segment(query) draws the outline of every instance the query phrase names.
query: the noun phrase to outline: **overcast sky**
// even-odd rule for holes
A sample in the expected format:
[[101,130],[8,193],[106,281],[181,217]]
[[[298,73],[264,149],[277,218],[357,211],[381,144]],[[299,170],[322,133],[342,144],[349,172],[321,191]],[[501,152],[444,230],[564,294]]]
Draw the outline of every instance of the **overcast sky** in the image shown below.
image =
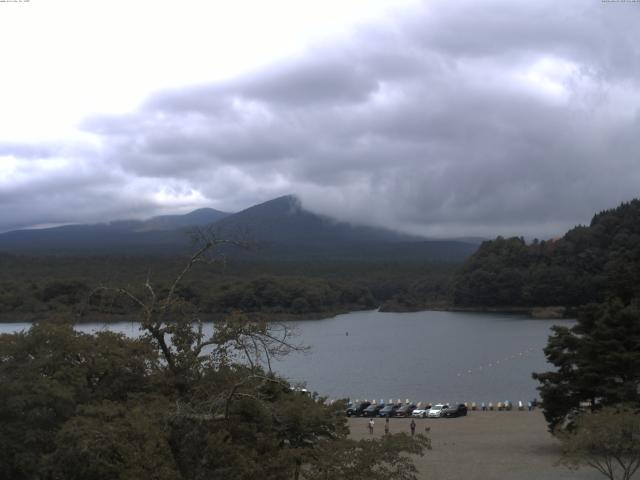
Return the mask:
[[95,222],[185,212],[205,206],[233,212],[287,193],[297,194],[307,209],[357,223],[379,225],[434,237],[516,235],[552,237],[579,223],[588,223],[593,213],[640,196],[640,2],[585,0],[435,0],[431,1],[365,0],[235,0],[231,2],[34,0],[0,3],[0,231],[39,225]]

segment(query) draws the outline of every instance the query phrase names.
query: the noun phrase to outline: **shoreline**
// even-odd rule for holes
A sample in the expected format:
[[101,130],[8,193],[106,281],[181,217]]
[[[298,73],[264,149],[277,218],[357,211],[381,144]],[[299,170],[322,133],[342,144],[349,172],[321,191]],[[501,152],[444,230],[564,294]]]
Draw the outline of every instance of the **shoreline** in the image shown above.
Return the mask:
[[[252,317],[259,317],[269,322],[275,322],[280,321],[284,322],[293,321],[312,321],[330,318],[354,312],[368,311],[376,309],[352,309],[347,309],[333,310],[325,312],[310,312],[301,314],[291,313],[256,312],[239,312],[245,315]],[[110,324],[134,322],[140,322],[139,315],[134,313],[130,314],[111,314],[95,313],[79,316],[69,311],[68,316],[74,320],[73,324],[82,324],[97,323]],[[33,323],[51,318],[61,318],[65,316],[64,312],[30,313],[21,312],[19,313],[4,313],[0,314],[0,324],[17,323]],[[207,313],[200,315],[201,320],[206,323],[214,323],[233,313],[229,312],[227,313]]]
[[[527,315],[535,319],[548,319],[568,320],[575,319],[574,311],[561,306],[545,307],[514,307],[510,306],[488,307],[460,307],[448,305],[430,305],[416,309],[384,309],[384,304],[376,308],[350,308],[340,309],[323,312],[292,313],[256,312],[240,312],[247,315],[259,317],[269,322],[310,321],[321,320],[351,313],[369,311],[378,311],[382,313],[413,313],[435,311],[470,313],[483,313]],[[80,315],[69,312],[70,317],[75,315],[74,324],[100,323],[109,324],[138,321],[137,314],[110,314],[96,313]],[[18,312],[16,313],[0,313],[0,324],[7,323],[32,323],[54,317],[61,317],[66,315],[62,312]],[[201,315],[202,322],[216,322],[231,314],[232,313],[206,313]]]
[[575,319],[575,310],[562,306],[495,306],[491,307],[481,306],[471,306],[467,307],[441,304],[433,304],[419,307],[414,309],[410,308],[402,309],[385,309],[383,304],[379,309],[381,312],[396,313],[408,313],[426,311],[439,311],[469,313],[485,313],[508,314],[517,314],[528,315],[532,318],[541,319]]

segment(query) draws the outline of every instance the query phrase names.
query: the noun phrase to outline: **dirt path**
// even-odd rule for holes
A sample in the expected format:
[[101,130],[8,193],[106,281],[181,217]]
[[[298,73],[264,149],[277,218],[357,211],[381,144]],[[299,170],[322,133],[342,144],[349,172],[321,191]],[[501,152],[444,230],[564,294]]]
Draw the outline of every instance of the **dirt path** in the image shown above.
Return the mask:
[[[432,441],[433,450],[426,452],[425,456],[417,459],[416,463],[424,479],[442,480],[587,480],[605,478],[592,469],[572,471],[563,466],[554,465],[559,455],[558,444],[548,432],[541,411],[530,411],[491,412],[470,412],[467,417],[448,419],[417,419],[417,432],[424,432],[426,427],[430,427],[429,435]],[[368,438],[367,419],[353,417],[349,422],[353,439]],[[390,419],[391,433],[409,432],[410,419]],[[384,433],[384,419],[376,419],[374,437]]]

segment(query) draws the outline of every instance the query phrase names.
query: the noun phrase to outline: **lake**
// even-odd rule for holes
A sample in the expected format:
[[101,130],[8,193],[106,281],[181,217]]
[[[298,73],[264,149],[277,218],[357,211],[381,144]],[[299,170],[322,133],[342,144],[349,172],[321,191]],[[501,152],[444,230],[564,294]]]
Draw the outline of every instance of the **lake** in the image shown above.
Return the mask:
[[[292,354],[274,364],[274,369],[294,382],[306,382],[307,388],[332,398],[391,399],[438,402],[527,401],[537,396],[536,383],[531,377],[531,372],[549,370],[542,350],[554,324],[573,325],[571,320],[540,320],[518,315],[428,311],[412,313],[386,313],[375,311],[351,312],[328,319],[288,322],[296,327],[298,334],[296,342],[310,346],[309,352]],[[83,332],[106,328],[133,336],[138,335],[138,326],[134,323],[86,324],[77,327]],[[20,330],[29,327],[24,323],[0,323],[0,333]]]

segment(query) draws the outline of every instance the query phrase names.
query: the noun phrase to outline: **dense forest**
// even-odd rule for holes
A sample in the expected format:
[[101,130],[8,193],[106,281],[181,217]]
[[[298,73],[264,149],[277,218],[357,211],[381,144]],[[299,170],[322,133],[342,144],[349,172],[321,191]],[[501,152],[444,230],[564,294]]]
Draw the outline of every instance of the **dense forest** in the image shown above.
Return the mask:
[[451,297],[454,305],[461,306],[545,306],[556,305],[574,307],[615,297],[627,304],[640,293],[640,200],[633,200],[614,209],[604,211],[594,216],[589,226],[578,226],[566,233],[562,238],[546,241],[535,240],[528,244],[521,238],[499,238],[483,243],[475,254],[467,260],[451,284]]
[[[451,276],[459,264],[442,262],[271,262],[243,261],[236,259],[211,265],[196,265],[180,288],[180,294],[194,305],[202,315],[216,318],[236,310],[261,314],[268,318],[316,318],[354,310],[378,308],[400,311],[423,308],[427,303],[446,303]],[[3,254],[0,258],[0,319],[5,321],[36,320],[55,314],[72,314],[77,321],[108,320],[130,316],[136,307],[126,297],[118,294],[117,289],[126,286],[134,290],[143,288],[147,279],[160,291],[167,289],[184,263],[184,256],[101,256],[83,257],[61,256],[26,256]]]

